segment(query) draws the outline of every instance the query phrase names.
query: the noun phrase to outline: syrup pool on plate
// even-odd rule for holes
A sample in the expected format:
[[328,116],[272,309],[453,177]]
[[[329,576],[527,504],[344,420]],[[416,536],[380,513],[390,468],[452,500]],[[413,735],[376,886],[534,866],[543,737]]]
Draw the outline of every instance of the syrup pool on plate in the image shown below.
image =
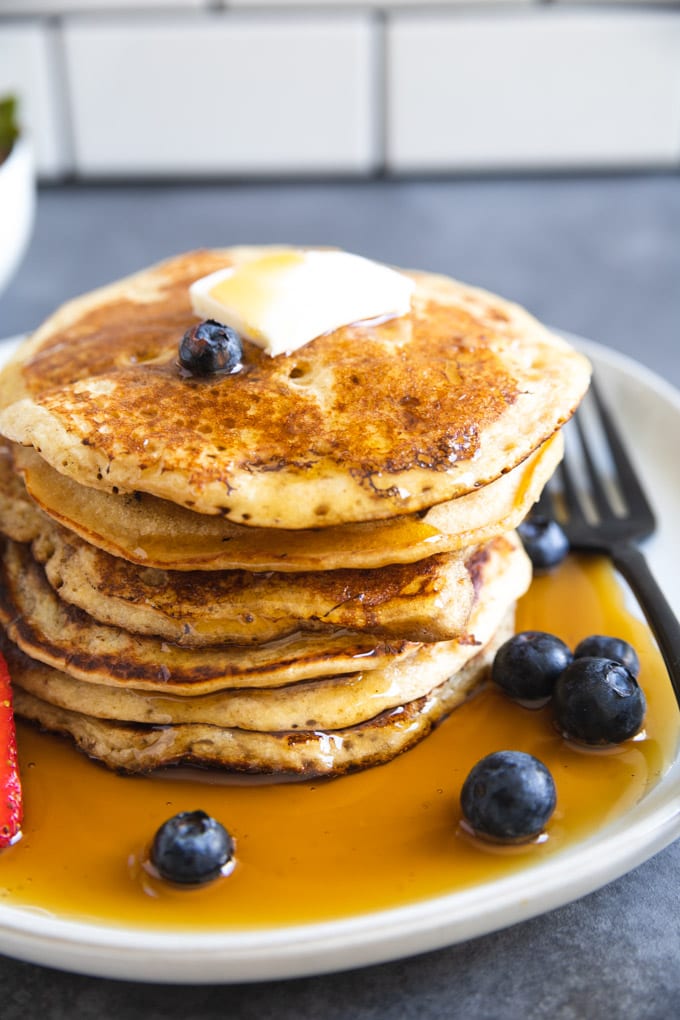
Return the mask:
[[[517,630],[538,629],[555,632],[572,647],[590,633],[621,636],[637,648],[648,709],[643,732],[615,749],[581,749],[563,740],[552,725],[549,707],[531,710],[515,704],[490,686],[479,692],[415,748],[388,764],[334,780],[286,783],[228,780],[218,774],[187,769],[152,777],[121,777],[88,760],[65,741],[19,723],[19,745],[25,804],[24,834],[20,842],[0,854],[0,902],[40,909],[64,917],[151,928],[226,929],[321,921],[391,907],[466,888],[530,866],[593,834],[633,806],[663,775],[675,757],[679,730],[678,711],[663,663],[646,626],[626,608],[624,593],[606,560],[569,558],[555,573],[537,578],[518,608]],[[532,752],[550,768],[557,786],[557,807],[542,841],[521,847],[483,846],[460,830],[459,792],[469,769],[484,755],[499,748]],[[236,864],[231,874],[201,889],[174,889],[150,875],[143,863],[156,828],[176,812],[201,808],[222,822],[236,841]]]

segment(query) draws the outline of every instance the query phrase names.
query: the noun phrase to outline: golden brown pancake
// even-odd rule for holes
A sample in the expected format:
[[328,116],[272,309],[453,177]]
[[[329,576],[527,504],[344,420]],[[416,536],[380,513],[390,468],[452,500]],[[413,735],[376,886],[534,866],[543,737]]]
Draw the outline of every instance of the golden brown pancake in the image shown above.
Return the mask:
[[414,564],[393,565],[374,570],[343,570],[298,574],[227,572],[181,572],[142,568],[105,553],[50,523],[32,547],[34,556],[44,567],[47,579],[61,599],[84,610],[96,620],[138,634],[158,636],[182,645],[197,647],[211,643],[262,644],[300,632],[321,634],[339,630],[365,631],[374,636],[419,641],[440,641],[464,633],[474,598],[474,589],[464,554],[442,554]]
[[[277,687],[306,679],[374,669],[414,652],[421,645],[403,640],[384,640],[369,634],[339,631],[324,635],[296,635],[262,645],[217,645],[189,648],[152,637],[132,634],[115,627],[104,625],[59,599],[27,547],[6,539],[0,560],[0,618],[10,639],[30,656],[85,681],[190,695],[241,687]],[[477,558],[479,598],[489,598],[495,583],[509,572],[511,577],[526,558],[516,538],[508,535],[489,544]],[[517,591],[507,597],[506,605],[515,600]]]
[[453,641],[422,644],[412,655],[386,662],[381,668],[300,682],[271,689],[230,689],[196,696],[165,694],[158,688],[150,692],[126,686],[85,682],[31,659],[5,638],[3,648],[11,667],[14,683],[46,702],[95,717],[156,724],[201,723],[257,731],[308,729],[335,730],[360,723],[386,710],[417,699],[456,674],[503,628],[512,625],[514,601],[527,589],[531,572],[524,554],[510,557],[493,576],[487,576],[470,621],[471,636],[463,642]]
[[19,542],[31,542],[34,556],[44,567],[47,579],[61,599],[83,610],[97,620],[132,632],[157,636],[188,646],[222,643],[264,643],[299,631],[365,630],[376,636],[402,638],[413,641],[447,640],[463,632],[473,603],[475,588],[465,563],[473,551],[437,555],[415,563],[392,565],[373,570],[344,570],[296,573],[229,571],[171,571],[138,566],[91,545],[35,508],[6,456],[0,455],[0,532]]
[[261,645],[214,645],[190,648],[145,635],[136,635],[97,622],[86,614],[59,599],[27,547],[5,540],[0,557],[0,620],[10,638],[29,655],[84,680],[133,686],[143,689],[192,694],[234,687],[273,687],[312,677],[376,668],[386,660],[411,653],[419,644],[399,639],[382,639],[369,634],[340,630],[324,634],[297,634]]
[[14,456],[22,472],[31,501],[17,510],[22,491],[15,479],[10,482],[13,504],[4,516],[9,520],[22,519],[22,533],[6,532],[18,541],[30,541],[43,527],[37,514],[31,529],[26,518],[35,505],[90,543],[140,565],[178,570],[308,571],[377,568],[392,563],[410,563],[432,556],[477,546],[517,527],[529,511],[563,454],[563,439],[559,432],[514,470],[470,494],[435,506],[421,514],[404,515],[383,521],[353,523],[306,531],[246,528],[219,517],[197,514],[170,502],[140,493],[116,496],[83,486],[52,469],[34,450],[14,447]]
[[508,635],[508,629],[502,626],[487,647],[481,650],[455,675],[423,697],[382,713],[363,723],[333,731],[313,729],[276,732],[262,732],[197,723],[188,723],[163,726],[105,720],[59,707],[42,700],[20,687],[15,690],[14,702],[16,713],[48,730],[69,736],[81,750],[115,770],[133,773],[146,772],[161,766],[184,764],[210,765],[234,772],[257,773],[311,777],[316,776],[335,776],[388,761],[419,742],[477,686],[485,680],[496,649]]
[[317,338],[293,354],[271,358],[246,341],[243,369],[230,376],[193,377],[178,366],[178,344],[195,321],[187,289],[198,277],[262,253],[254,248],[188,253],[71,302],[55,313],[0,373],[0,430],[9,440],[0,457],[0,605],[4,648],[14,674],[16,711],[49,730],[68,734],[82,750],[115,769],[137,772],[176,763],[215,765],[231,771],[333,776],[388,760],[417,741],[485,679],[494,650],[510,634],[515,602],[530,583],[530,563],[512,530],[526,514],[562,455],[561,428],[588,387],[587,361],[515,305],[443,277],[412,272],[416,285],[410,314],[392,320],[357,323]]
[[246,341],[243,371],[227,377],[189,378],[177,367],[178,345],[185,330],[196,322],[189,303],[188,286],[197,278],[260,252],[235,249],[185,254],[73,302],[57,313],[22,347],[0,381],[0,431],[14,441],[34,447],[52,467],[82,485],[112,493],[142,491],[204,514],[215,514],[252,527],[300,529],[388,518],[414,512],[471,492],[521,463],[569,418],[588,385],[588,362],[516,305],[442,277],[416,272],[411,314],[384,322],[350,325],[318,338],[291,355],[272,358]]

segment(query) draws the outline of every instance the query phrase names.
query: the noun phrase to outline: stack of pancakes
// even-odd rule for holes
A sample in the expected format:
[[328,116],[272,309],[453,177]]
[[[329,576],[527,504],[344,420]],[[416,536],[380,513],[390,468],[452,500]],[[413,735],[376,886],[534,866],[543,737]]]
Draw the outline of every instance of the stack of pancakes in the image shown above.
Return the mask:
[[135,772],[182,761],[250,772],[332,775],[388,760],[423,737],[484,679],[496,647],[512,632],[514,604],[530,583],[530,566],[513,530],[529,510],[562,455],[560,430],[588,387],[588,363],[520,308],[442,277],[417,272],[410,315],[351,325],[317,338],[294,353],[273,358],[245,340],[242,372],[194,378],[178,366],[178,343],[195,319],[187,288],[201,276],[260,254],[255,248],[185,254],[65,305],[24,344],[0,375],[0,432],[7,438],[0,458],[1,618],[18,713],[48,730],[68,734],[84,752],[118,770]]

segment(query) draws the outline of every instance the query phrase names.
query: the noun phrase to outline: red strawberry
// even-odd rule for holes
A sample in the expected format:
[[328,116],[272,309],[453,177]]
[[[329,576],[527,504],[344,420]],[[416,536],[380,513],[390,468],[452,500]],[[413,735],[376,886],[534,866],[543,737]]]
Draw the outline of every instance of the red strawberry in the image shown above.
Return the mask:
[[20,833],[23,814],[21,785],[18,772],[17,751],[14,718],[12,707],[12,694],[9,673],[4,657],[0,654],[0,849],[8,846],[15,842]]

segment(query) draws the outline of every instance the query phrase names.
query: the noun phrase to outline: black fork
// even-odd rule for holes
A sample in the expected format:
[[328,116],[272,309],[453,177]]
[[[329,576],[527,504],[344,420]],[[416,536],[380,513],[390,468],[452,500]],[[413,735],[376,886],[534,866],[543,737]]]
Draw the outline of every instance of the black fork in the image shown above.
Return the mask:
[[565,530],[573,550],[606,553],[629,584],[641,607],[662,653],[677,700],[680,707],[680,624],[652,574],[645,558],[636,543],[650,536],[656,528],[655,518],[612,417],[594,380],[589,395],[565,430],[566,453],[554,480],[544,491],[533,513],[557,520]]

